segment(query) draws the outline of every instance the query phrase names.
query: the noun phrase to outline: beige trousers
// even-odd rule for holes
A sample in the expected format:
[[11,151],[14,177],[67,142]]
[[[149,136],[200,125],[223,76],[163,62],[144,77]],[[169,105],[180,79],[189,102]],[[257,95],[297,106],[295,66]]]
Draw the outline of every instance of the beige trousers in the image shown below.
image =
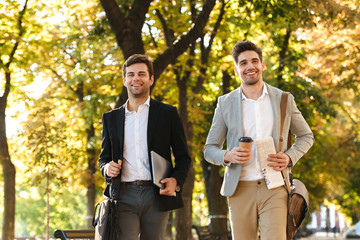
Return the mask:
[[232,240],[258,240],[258,233],[259,231],[261,240],[286,240],[287,205],[288,194],[284,186],[269,190],[266,185],[264,180],[259,180],[257,181],[240,181],[234,195],[228,198],[230,221],[232,232]]

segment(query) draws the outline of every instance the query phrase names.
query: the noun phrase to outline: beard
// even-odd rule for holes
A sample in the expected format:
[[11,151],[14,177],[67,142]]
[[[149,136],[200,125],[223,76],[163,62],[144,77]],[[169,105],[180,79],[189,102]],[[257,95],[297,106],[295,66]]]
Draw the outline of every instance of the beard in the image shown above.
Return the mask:
[[243,78],[242,79],[242,83],[246,84],[244,85],[249,85],[249,86],[257,84],[260,80],[260,77],[252,78],[248,79],[250,78],[245,77]]
[[129,95],[134,98],[140,98],[147,97],[149,95],[150,91],[150,87],[147,87],[143,86],[143,87],[139,89],[135,89],[131,87],[128,87],[128,95]]

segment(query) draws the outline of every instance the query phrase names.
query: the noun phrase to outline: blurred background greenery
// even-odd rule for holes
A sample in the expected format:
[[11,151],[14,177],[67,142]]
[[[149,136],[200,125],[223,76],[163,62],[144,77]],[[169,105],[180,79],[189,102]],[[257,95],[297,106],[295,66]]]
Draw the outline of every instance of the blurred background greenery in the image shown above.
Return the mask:
[[218,97],[240,86],[240,81],[234,74],[231,53],[232,46],[239,40],[248,39],[259,45],[263,50],[267,69],[264,76],[265,81],[293,94],[298,106],[314,132],[316,141],[313,147],[294,168],[294,175],[305,183],[310,193],[312,211],[316,211],[324,202],[335,204],[347,217],[348,223],[360,220],[359,106],[360,60],[359,0],[353,0],[168,0],[75,0],[21,1],[1,0],[0,5],[0,155],[2,172],[0,176],[2,239],[12,239],[16,236],[35,236],[49,237],[55,229],[76,229],[89,228],[95,204],[101,200],[105,184],[97,166],[101,143],[101,114],[123,104],[127,97],[123,87],[121,67],[124,60],[133,53],[144,53],[153,57],[156,81],[151,94],[152,98],[177,106],[184,125],[193,162],[184,193],[185,208],[172,214],[168,235],[176,231],[176,239],[189,239],[191,224],[203,225],[210,224],[213,233],[224,234],[228,229],[226,199],[219,195],[223,169],[204,162],[202,151]]

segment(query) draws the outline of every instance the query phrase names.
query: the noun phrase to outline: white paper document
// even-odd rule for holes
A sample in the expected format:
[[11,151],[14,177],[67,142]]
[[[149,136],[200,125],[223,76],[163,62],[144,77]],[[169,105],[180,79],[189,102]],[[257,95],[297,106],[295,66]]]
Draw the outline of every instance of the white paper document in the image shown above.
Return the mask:
[[284,185],[284,180],[281,172],[275,170],[267,165],[272,162],[267,160],[269,154],[276,154],[276,151],[273,139],[272,137],[268,137],[266,138],[260,139],[255,141],[258,155],[258,160],[259,158],[261,168],[263,172],[268,189],[271,189]]

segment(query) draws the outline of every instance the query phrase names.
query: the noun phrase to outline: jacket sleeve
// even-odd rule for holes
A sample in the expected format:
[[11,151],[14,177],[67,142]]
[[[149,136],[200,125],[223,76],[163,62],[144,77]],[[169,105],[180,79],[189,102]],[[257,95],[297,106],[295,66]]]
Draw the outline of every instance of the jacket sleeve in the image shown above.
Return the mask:
[[171,113],[171,146],[174,158],[175,158],[175,166],[172,175],[177,181],[177,184],[182,188],[188,173],[189,167],[190,169],[191,160],[185,135],[183,126],[179,115],[175,107],[173,107]]
[[204,149],[204,158],[209,162],[216,165],[224,165],[224,156],[226,152],[223,148],[227,132],[227,127],[223,117],[221,104],[222,102],[221,96],[218,100],[217,106],[215,110],[213,119],[212,124],[207,137]]
[[105,167],[108,162],[109,163],[112,159],[112,153],[111,148],[112,150],[111,144],[110,137],[107,120],[107,114],[104,114],[102,118],[102,123],[103,127],[102,134],[102,143],[100,156],[99,161],[99,167],[102,174],[105,178],[106,180]]
[[296,105],[293,95],[289,94],[288,103],[289,106],[288,111],[290,111],[290,129],[295,136],[296,137],[295,141],[291,147],[287,150],[285,152],[291,159],[294,166],[298,160],[310,149],[313,144],[314,140],[314,136],[309,126],[299,110]]

